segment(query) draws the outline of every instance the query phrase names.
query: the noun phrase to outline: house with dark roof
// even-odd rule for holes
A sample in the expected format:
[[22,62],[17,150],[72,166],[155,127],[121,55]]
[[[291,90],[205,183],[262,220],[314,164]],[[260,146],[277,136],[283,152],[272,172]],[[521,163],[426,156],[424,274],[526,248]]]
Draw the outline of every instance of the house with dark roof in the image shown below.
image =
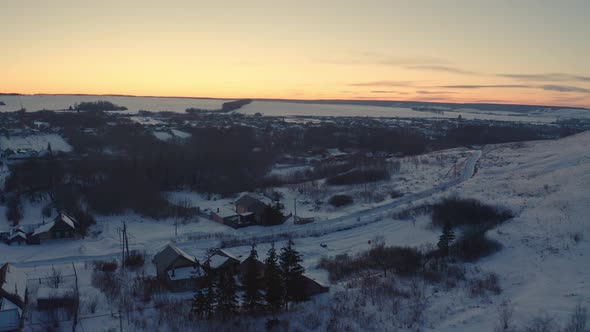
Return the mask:
[[256,224],[262,224],[268,205],[259,199],[247,194],[239,198],[235,203],[235,209],[237,213],[244,216],[244,221],[248,221],[252,222]]
[[10,264],[6,263],[0,269],[0,332],[15,331],[20,331],[23,326],[25,310],[27,299],[26,275],[20,270]]

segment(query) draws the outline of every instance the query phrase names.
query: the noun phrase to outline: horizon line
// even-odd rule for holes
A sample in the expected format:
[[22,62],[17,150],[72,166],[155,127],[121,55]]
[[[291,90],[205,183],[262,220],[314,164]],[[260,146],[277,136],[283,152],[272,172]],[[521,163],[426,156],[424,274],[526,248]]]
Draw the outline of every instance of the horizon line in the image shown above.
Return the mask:
[[309,99],[286,98],[244,97],[239,98],[221,97],[185,96],[171,96],[120,94],[106,93],[102,94],[98,93],[34,93],[0,92],[0,96],[85,96],[108,97],[123,97],[146,98],[166,98],[189,99],[199,99],[222,100],[242,100],[246,99],[263,101],[310,102],[328,102],[332,101],[337,102],[385,102],[437,104],[470,105],[468,104],[489,105],[527,106],[540,107],[545,107],[569,109],[579,109],[590,110],[590,105],[586,106],[577,106],[549,105],[529,104],[505,102],[456,102],[434,101],[408,100],[382,99]]

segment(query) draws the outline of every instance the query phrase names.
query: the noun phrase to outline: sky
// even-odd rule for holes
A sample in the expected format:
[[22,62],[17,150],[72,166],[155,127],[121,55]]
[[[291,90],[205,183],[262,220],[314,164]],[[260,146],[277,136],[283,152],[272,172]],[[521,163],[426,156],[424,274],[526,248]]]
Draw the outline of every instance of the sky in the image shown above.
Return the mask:
[[590,107],[590,1],[582,0],[445,0],[320,0],[216,0],[155,1],[121,0],[84,1],[80,0],[0,0],[0,92],[118,94],[239,98],[414,100],[452,102],[520,103]]

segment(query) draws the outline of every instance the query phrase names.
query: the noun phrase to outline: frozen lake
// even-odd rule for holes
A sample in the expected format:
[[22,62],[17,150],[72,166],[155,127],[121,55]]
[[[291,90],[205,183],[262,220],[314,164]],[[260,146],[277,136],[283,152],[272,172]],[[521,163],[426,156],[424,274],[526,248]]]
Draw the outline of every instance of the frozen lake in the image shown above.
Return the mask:
[[[356,105],[340,103],[323,103],[264,100],[255,100],[237,111],[246,114],[254,114],[259,113],[269,116],[347,116],[418,118],[456,118],[460,115],[463,119],[473,119],[511,121],[533,123],[550,123],[559,119],[576,118],[590,118],[590,111],[583,109],[557,109],[541,108],[529,113],[514,113],[501,110],[499,106],[498,111],[458,108],[442,112],[416,111],[408,107],[399,107],[364,105]],[[7,104],[0,107],[0,112],[14,111],[24,107],[27,111],[48,110],[63,110],[77,103],[106,100],[120,106],[124,106],[129,109],[123,113],[134,114],[142,110],[155,112],[164,111],[184,113],[187,108],[197,108],[211,110],[220,109],[222,104],[229,99],[187,98],[148,97],[112,96],[43,95],[27,95],[23,96],[5,95],[0,95],[0,100]]]

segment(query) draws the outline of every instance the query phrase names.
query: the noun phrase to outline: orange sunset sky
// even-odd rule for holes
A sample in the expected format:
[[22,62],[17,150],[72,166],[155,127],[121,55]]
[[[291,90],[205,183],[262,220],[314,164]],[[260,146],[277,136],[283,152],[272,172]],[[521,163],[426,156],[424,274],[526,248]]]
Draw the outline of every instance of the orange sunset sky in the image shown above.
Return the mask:
[[368,0],[362,1],[304,0],[294,1],[268,0],[234,1],[133,1],[3,0],[0,7],[0,92],[45,93],[130,94],[135,95],[312,99],[361,99],[517,103],[579,106],[590,107],[590,1],[505,0],[489,1],[430,0],[418,1]]

